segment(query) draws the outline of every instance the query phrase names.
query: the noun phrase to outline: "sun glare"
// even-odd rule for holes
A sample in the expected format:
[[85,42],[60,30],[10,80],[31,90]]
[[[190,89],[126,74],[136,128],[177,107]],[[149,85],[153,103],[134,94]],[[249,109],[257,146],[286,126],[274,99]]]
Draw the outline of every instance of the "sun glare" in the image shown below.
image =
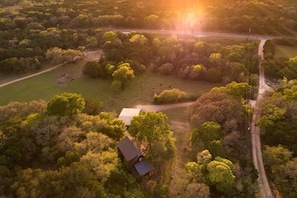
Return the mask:
[[202,12],[198,10],[189,9],[181,12],[180,13],[176,23],[176,29],[182,31],[196,31],[201,29],[202,16]]

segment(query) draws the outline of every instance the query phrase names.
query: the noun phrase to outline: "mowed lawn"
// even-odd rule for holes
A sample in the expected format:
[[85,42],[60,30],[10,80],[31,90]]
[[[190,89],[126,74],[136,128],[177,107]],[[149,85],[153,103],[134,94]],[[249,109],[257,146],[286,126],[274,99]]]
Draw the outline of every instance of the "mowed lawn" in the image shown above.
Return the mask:
[[112,95],[106,104],[106,108],[110,110],[114,110],[118,111],[124,107],[133,107],[139,105],[152,104],[153,100],[154,93],[159,93],[163,91],[163,90],[177,88],[185,92],[190,96],[196,98],[212,88],[218,86],[222,86],[222,84],[203,82],[205,81],[198,81],[184,80],[180,79],[175,76],[166,76],[158,74],[151,73],[147,73],[136,77],[133,81],[128,84],[122,92]]
[[85,98],[89,98],[95,101],[104,103],[105,105],[104,110],[119,112],[124,107],[132,107],[139,104],[149,104],[153,102],[153,95],[167,89],[177,88],[188,93],[191,96],[197,97],[215,86],[221,86],[221,84],[217,84],[200,81],[183,80],[173,76],[165,76],[158,74],[148,73],[136,76],[137,77],[128,83],[124,90],[118,93],[113,93],[110,88],[111,86],[111,79],[93,79],[83,75],[82,72],[82,68],[86,61],[82,61],[78,63],[66,65],[44,74],[28,79],[0,88],[0,105],[4,105],[14,101],[22,101],[27,102],[33,100],[37,100],[42,99],[47,101],[57,94],[65,92],[69,92],[81,94]]
[[275,55],[278,57],[291,58],[297,56],[297,47],[291,46],[286,46],[276,45],[275,50]]
[[72,64],[66,65],[44,74],[9,85],[4,87],[0,88],[0,105],[4,105],[10,102],[15,101],[24,101],[37,100],[42,99],[47,101],[55,95],[65,92],[73,92],[81,94],[84,98],[91,98],[96,101],[105,101],[111,95],[110,86],[111,80],[93,79],[89,78],[85,76],[81,73],[83,62],[81,62],[77,64]]

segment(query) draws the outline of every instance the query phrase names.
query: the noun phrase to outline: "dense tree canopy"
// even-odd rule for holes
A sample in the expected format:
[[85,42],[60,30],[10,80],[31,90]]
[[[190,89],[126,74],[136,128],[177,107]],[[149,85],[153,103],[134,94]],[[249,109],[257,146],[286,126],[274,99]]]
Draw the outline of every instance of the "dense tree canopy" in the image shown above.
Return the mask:
[[214,160],[208,163],[207,168],[208,172],[208,178],[211,184],[215,186],[218,191],[226,193],[230,192],[233,184],[234,184],[235,177],[232,172],[233,166],[232,162],[226,159],[220,158],[218,157]]
[[272,96],[266,98],[262,101],[261,108],[261,116],[258,123],[262,129],[263,133],[263,138],[266,144],[272,146],[276,146],[279,144],[288,146],[289,150],[296,151],[296,143],[292,140],[296,138],[296,129],[295,131],[296,123],[296,118],[295,114],[296,106],[296,101],[293,93],[295,88],[294,81],[290,81],[286,83],[283,81],[280,89],[276,92],[272,94]]
[[[193,169],[198,168],[204,176],[205,181],[212,189],[211,193],[215,195],[222,194],[229,196],[239,196],[243,194],[251,196],[255,193],[255,188],[257,176],[256,170],[252,164],[252,157],[249,152],[250,148],[250,137],[246,130],[245,126],[250,122],[251,116],[251,111],[245,103],[246,93],[251,87],[246,83],[240,83],[232,82],[223,87],[216,87],[200,96],[195,102],[190,110],[190,119],[192,127],[191,140],[192,151],[193,156],[197,156],[197,162],[189,162],[194,163],[190,166],[186,165],[187,168]],[[244,175],[250,175],[246,178]],[[238,186],[242,186],[239,190]]]
[[235,181],[234,168],[234,164],[229,160],[224,158],[218,157],[213,158],[211,154],[208,150],[204,150],[200,152],[199,152],[197,156],[197,161],[193,162],[188,162],[185,166],[186,169],[189,174],[195,179],[193,183],[199,184],[200,183],[196,183],[199,176],[199,173],[203,175],[203,177],[199,179],[201,180],[202,179],[212,187],[215,187],[216,190],[225,195],[230,196],[231,190]]
[[[245,113],[242,102],[225,91],[218,89],[214,89],[209,92],[204,94],[196,100],[191,109],[190,114],[190,118],[192,126],[198,127],[206,121],[212,121],[220,124],[226,128],[232,120],[237,120],[237,124],[232,128],[238,128],[238,126],[241,122],[245,121],[246,117],[242,117]],[[227,129],[229,130],[229,126]]]
[[206,147],[214,140],[218,140],[223,137],[224,133],[220,125],[216,123],[211,121],[207,121],[202,124],[201,127],[194,129],[191,136],[191,143],[194,144],[198,141],[202,141]]
[[[58,115],[50,114],[47,109],[49,105],[44,101],[34,101],[27,103],[14,102],[0,108],[0,178],[0,196],[27,197],[88,197],[125,196],[148,197],[143,189],[137,182],[135,177],[123,167],[118,157],[118,153],[116,147],[117,143],[124,135],[126,131],[126,127],[123,121],[108,113],[102,112],[97,115],[93,115],[81,114],[81,106],[74,105],[78,103],[81,104],[85,100],[76,94],[63,94],[52,97],[60,99],[63,96],[75,103],[72,106],[66,105],[67,108],[61,108]],[[69,110],[70,106],[75,109]],[[67,99],[66,103],[71,102]],[[61,110],[65,110],[64,114]]]
[[140,115],[136,116],[131,120],[131,124],[129,128],[129,133],[137,139],[138,141],[147,143],[149,145],[147,149],[146,155],[156,166],[161,165],[167,160],[172,159],[175,155],[175,147],[174,143],[175,139],[172,132],[169,127],[169,125],[167,122],[167,116],[159,111],[158,113],[152,112],[142,112]]
[[276,92],[266,95],[259,107],[261,115],[258,124],[261,128],[262,135],[262,139],[265,145],[263,153],[263,158],[268,177],[273,181],[282,195],[286,197],[292,197],[296,196],[296,173],[289,169],[296,164],[296,154],[297,148],[295,140],[296,138],[296,115],[295,113],[297,105],[296,101],[295,92],[296,80],[290,80],[283,78],[276,87]]
[[84,109],[85,103],[84,99],[79,95],[75,93],[62,93],[62,94],[54,96],[48,103],[47,110],[48,114],[53,115],[58,115],[62,116],[67,115],[71,115],[79,113]]
[[[47,1],[25,0],[1,0],[0,5],[0,75],[25,73],[40,70],[46,61],[53,60],[57,63],[71,62],[83,57],[82,49],[102,48],[104,52],[100,60],[87,63],[82,72],[93,78],[113,78],[111,88],[116,91],[122,90],[134,77],[147,71],[170,75],[189,80],[230,83],[226,87],[214,89],[198,98],[190,111],[190,121],[193,128],[192,139],[193,151],[208,149],[208,153],[202,151],[199,155],[197,162],[191,162],[185,168],[196,178],[186,182],[182,196],[190,197],[198,193],[200,197],[216,196],[217,191],[229,197],[229,191],[235,197],[253,195],[254,173],[249,162],[248,143],[244,141],[249,136],[243,133],[250,118],[250,110],[244,102],[250,92],[249,77],[258,72],[258,43],[253,41],[229,41],[221,38],[206,40],[199,38],[172,35],[168,36],[133,32],[117,32],[101,29],[103,27],[114,28],[123,27],[128,28],[171,29],[187,32],[201,30],[207,31],[240,32],[246,34],[293,34],[297,31],[296,20],[296,2],[289,0],[264,1],[256,0],[233,1],[221,0],[200,1],[188,0],[183,1],[175,0],[141,0],[136,2],[132,0],[119,1],[101,0],[88,1],[80,0],[55,0]],[[122,121],[106,113],[100,113],[100,105],[75,94],[62,94],[53,97],[50,101],[34,101],[27,103],[11,103],[0,108],[0,196],[19,197],[108,197],[149,197],[136,180],[117,159],[115,145],[124,136],[126,128]],[[261,117],[258,123],[262,130],[264,142],[269,145],[265,149],[264,156],[268,169],[275,174],[273,180],[284,196],[296,197],[296,151],[296,83],[284,83],[271,98],[264,100],[260,110]],[[175,152],[174,139],[164,115],[157,113],[145,113],[134,119],[130,129],[139,141],[150,144],[146,154],[157,166],[173,157]],[[267,76],[279,78],[285,77],[290,80],[296,78],[296,57],[276,57],[276,45],[296,46],[296,39],[276,39],[265,43],[265,60],[263,64]],[[172,102],[180,101],[185,95],[182,91],[175,91],[159,94],[157,100],[167,99]],[[162,186],[153,182],[146,185],[147,191],[156,192],[157,187],[162,192]],[[205,184],[211,185],[211,191]]]
[[[187,0],[182,3],[176,0],[171,0],[169,4],[166,0],[159,1],[153,0],[148,2],[142,0],[136,5],[130,0],[123,2],[115,2],[111,3],[105,0],[97,1],[86,1],[74,0],[37,2],[28,0],[24,2],[16,0],[10,1],[5,0],[0,2],[4,6],[9,6],[17,4],[22,5],[21,11],[27,18],[17,15],[12,18],[17,20],[13,20],[3,14],[3,21],[7,22],[2,24],[3,29],[9,29],[18,26],[25,28],[33,26],[40,28],[57,27],[57,26],[68,27],[106,26],[121,26],[128,27],[151,28],[198,30],[207,30],[234,31],[247,33],[254,32],[259,34],[264,33],[289,33],[288,29],[296,30],[294,19],[297,15],[294,11],[295,2],[289,0],[277,1],[272,5],[269,0],[261,1],[245,1],[231,2],[224,0],[201,2],[191,0]],[[47,13],[39,12],[47,5]],[[127,7],[132,8],[127,11]]]

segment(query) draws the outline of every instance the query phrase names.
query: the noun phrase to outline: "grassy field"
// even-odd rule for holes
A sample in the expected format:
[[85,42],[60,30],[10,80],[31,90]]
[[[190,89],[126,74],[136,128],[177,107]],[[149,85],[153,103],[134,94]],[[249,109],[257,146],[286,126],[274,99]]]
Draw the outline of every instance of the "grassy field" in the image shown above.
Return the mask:
[[153,98],[154,92],[160,93],[162,91],[166,89],[178,88],[179,89],[186,92],[191,96],[198,97],[203,93],[209,90],[215,86],[221,86],[222,84],[209,83],[205,82],[197,81],[186,81],[178,78],[174,76],[165,76],[158,74],[149,73],[136,77],[125,89],[125,90],[119,93],[115,94],[108,100],[106,104],[106,108],[110,109],[119,110],[124,107],[132,107],[139,104],[143,105],[146,104],[150,104],[153,102]]
[[291,58],[297,56],[297,47],[285,46],[277,45],[275,49],[275,53],[277,57]]
[[12,101],[26,101],[42,99],[44,100],[48,100],[55,95],[64,92],[73,92],[81,94],[84,98],[90,98],[96,101],[106,102],[106,109],[118,111],[124,107],[131,107],[140,104],[148,104],[152,102],[154,92],[160,92],[166,89],[177,88],[186,92],[191,95],[199,97],[198,96],[215,86],[220,86],[220,84],[216,84],[196,81],[185,81],[172,76],[162,76],[158,74],[145,74],[137,77],[129,83],[125,90],[119,93],[112,93],[110,89],[111,80],[93,79],[87,77],[81,74],[81,71],[83,63],[66,65],[47,73],[0,88],[0,105],[5,105]]
[[[12,101],[26,101],[42,99],[47,101],[55,95],[65,92],[73,92],[81,94],[85,98],[91,98],[96,101],[105,101],[111,96],[110,86],[111,80],[91,79],[85,76],[81,73],[83,65],[85,64],[87,60],[79,62],[75,64],[68,64],[47,73],[9,85],[4,87],[0,88],[0,105],[5,105]],[[8,76],[1,78],[0,84],[23,76],[19,75],[17,76]]]
[[[171,76],[165,76],[158,74],[149,73],[138,76],[127,85],[124,90],[118,93],[114,93],[110,90],[111,80],[96,79],[92,79],[85,76],[81,72],[84,64],[88,61],[98,60],[101,54],[100,50],[88,55],[86,59],[75,64],[68,64],[44,74],[28,79],[0,88],[0,105],[4,105],[14,101],[26,101],[42,99],[47,101],[55,95],[65,92],[73,92],[81,94],[85,98],[90,98],[96,101],[105,103],[105,110],[114,111],[118,112],[124,107],[132,107],[139,104],[150,104],[153,100],[153,95],[155,92],[159,93],[166,89],[177,88],[188,93],[191,96],[197,97],[206,91],[210,90],[213,86],[219,86],[222,84],[216,84],[197,81],[187,81]],[[23,76],[25,75],[15,75],[13,76],[0,76],[0,84]],[[45,69],[50,67],[46,65]]]

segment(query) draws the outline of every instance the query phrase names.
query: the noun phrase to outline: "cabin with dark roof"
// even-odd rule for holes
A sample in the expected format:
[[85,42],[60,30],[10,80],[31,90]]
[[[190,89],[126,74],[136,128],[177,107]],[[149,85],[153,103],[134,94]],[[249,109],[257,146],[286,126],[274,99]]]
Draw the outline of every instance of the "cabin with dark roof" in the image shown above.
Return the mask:
[[138,151],[133,143],[130,139],[131,138],[127,137],[126,138],[119,142],[118,145],[118,149],[120,152],[122,159],[123,157],[125,161],[128,162],[129,165],[133,165],[134,163],[138,161],[138,160],[141,155],[140,151]]
[[150,162],[144,159],[144,155],[143,157],[140,152],[135,146],[129,137],[124,138],[126,139],[121,140],[118,144],[118,150],[121,158],[131,166],[132,173],[134,173],[140,176],[146,175],[150,173],[153,169],[153,167]]
[[138,162],[134,164],[134,170],[137,174],[141,176],[149,174],[153,169],[153,167],[151,163],[150,163],[146,160],[143,159]]

